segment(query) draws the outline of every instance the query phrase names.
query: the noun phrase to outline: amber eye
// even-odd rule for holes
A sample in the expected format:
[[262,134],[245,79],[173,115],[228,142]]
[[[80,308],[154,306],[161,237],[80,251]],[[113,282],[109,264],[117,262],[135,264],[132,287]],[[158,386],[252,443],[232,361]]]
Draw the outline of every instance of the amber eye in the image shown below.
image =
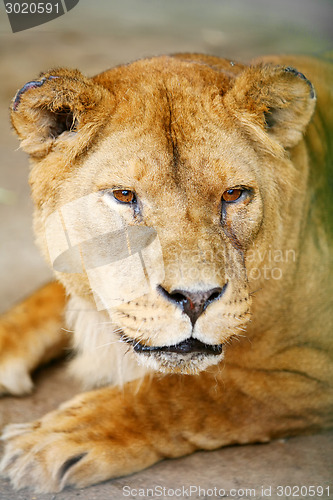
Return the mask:
[[136,199],[136,196],[134,192],[129,190],[122,190],[118,189],[120,190],[114,190],[112,193],[115,199],[120,202],[123,203],[135,203]]
[[238,200],[242,194],[243,192],[243,190],[238,188],[239,189],[229,189],[224,192],[222,196],[222,200],[226,202],[233,202]]

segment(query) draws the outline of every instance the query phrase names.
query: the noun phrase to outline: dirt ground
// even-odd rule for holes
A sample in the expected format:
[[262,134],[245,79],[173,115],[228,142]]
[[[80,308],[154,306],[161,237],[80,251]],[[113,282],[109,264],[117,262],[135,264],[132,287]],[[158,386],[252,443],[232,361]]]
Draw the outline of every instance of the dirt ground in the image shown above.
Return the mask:
[[[0,12],[0,140],[1,156],[0,179],[0,311],[4,311],[15,302],[49,279],[51,275],[34,245],[31,226],[32,212],[28,186],[28,164],[26,155],[18,150],[18,143],[10,129],[8,110],[11,98],[26,81],[34,79],[41,71],[58,66],[77,67],[85,74],[92,75],[116,64],[131,61],[144,56],[185,51],[203,52],[244,61],[264,53],[302,53],[319,54],[333,50],[333,3],[329,0],[164,0],[99,0],[95,2],[81,0],[75,8],[64,16],[43,26],[15,34],[11,33],[9,23],[2,5]],[[322,498],[333,498],[332,468],[333,450],[333,432],[321,435],[302,437],[258,446],[234,447],[207,453],[201,452],[178,460],[166,461],[133,476],[112,481],[83,490],[68,490],[56,495],[36,495],[29,491],[14,492],[6,480],[0,480],[0,500],[103,499],[139,498],[139,488],[163,487],[168,488],[159,496],[158,491],[145,493],[145,498],[177,498],[170,490],[184,487],[181,498],[214,498],[207,489],[216,487],[225,489],[230,498],[290,498],[286,489],[281,497],[275,487],[292,485],[305,486],[315,485],[330,486],[332,491]],[[20,422],[36,418],[76,393],[79,389],[67,376],[62,363],[39,370],[35,377],[36,389],[32,396],[23,398],[6,397],[0,401],[0,426],[10,422]],[[305,490],[301,498],[313,498]],[[201,486],[201,491],[188,489]]]

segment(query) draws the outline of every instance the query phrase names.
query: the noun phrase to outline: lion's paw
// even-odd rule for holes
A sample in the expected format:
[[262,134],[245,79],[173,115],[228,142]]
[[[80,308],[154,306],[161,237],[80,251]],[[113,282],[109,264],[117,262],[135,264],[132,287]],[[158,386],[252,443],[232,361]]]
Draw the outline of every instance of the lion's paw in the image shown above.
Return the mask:
[[[4,454],[0,467],[3,474],[10,479],[15,488],[33,487],[36,492],[57,492],[68,486],[82,488],[105,480],[135,472],[153,464],[164,456],[151,441],[149,430],[150,426],[146,426],[147,415],[140,410],[140,419],[135,409],[135,402],[131,400],[131,405],[124,396],[124,392],[115,388],[107,387],[79,395],[61,405],[58,409],[31,423],[10,425],[5,428],[1,439],[5,442]],[[133,384],[133,389],[137,389],[137,385]],[[137,432],[137,428],[141,428],[141,432]]]
[[16,360],[12,360],[1,364],[0,369],[0,396],[9,394],[12,395],[19,396],[31,393],[33,386],[33,382],[32,382],[28,367],[27,367],[25,362],[21,358]]
[[32,487],[37,492],[59,492],[66,486],[83,487],[105,479],[109,477],[108,467],[109,463],[105,462],[102,457],[108,454],[104,443],[98,439],[92,440],[84,423],[78,420],[75,431],[70,425],[65,428],[69,422],[64,423],[61,419],[60,413],[55,412],[34,423],[20,424],[13,424],[6,427],[1,438],[5,443],[5,451],[0,466],[1,473],[10,479],[15,489],[20,489],[26,487]]

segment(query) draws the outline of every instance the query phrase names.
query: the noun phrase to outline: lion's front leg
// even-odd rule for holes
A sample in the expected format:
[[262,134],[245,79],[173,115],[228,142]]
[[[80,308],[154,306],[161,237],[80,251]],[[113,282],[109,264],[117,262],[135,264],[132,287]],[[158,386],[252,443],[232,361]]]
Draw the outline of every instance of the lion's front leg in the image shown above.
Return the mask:
[[29,486],[40,492],[58,492],[66,486],[84,487],[110,478],[135,472],[156,462],[162,458],[163,454],[155,444],[156,434],[163,431],[163,422],[156,422],[156,429],[153,419],[149,419],[145,408],[141,414],[140,403],[132,400],[131,389],[123,393],[117,389],[106,388],[80,395],[63,405],[57,410],[32,423],[10,425],[5,428],[2,438],[5,443],[5,450],[0,469],[4,475],[10,478],[13,485],[17,489]]
[[[3,437],[6,444],[1,470],[9,477],[16,488],[32,485],[38,492],[57,491],[68,485],[83,487],[107,479],[132,473],[151,465],[163,458],[173,458],[188,454],[198,449],[212,449],[229,444],[267,441],[271,438],[300,432],[319,420],[317,415],[313,421],[302,417],[302,399],[299,403],[300,409],[295,410],[292,404],[293,399],[304,394],[304,383],[294,379],[292,374],[286,376],[273,373],[264,382],[266,388],[272,386],[272,392],[265,395],[258,374],[226,369],[223,374],[224,385],[216,376],[205,373],[188,377],[173,375],[162,377],[147,378],[126,384],[123,389],[105,388],[80,395],[38,421],[29,424],[11,425],[6,428]],[[281,404],[281,398],[274,396],[275,390],[279,395],[282,387],[286,388],[289,383],[293,388],[292,397]]]
[[37,291],[30,297],[13,308],[0,318],[0,394],[22,395],[30,392],[33,386],[30,375],[32,371],[40,365],[60,355],[69,344],[70,336],[62,329],[63,323],[63,315],[65,304],[65,295],[63,287],[59,283],[52,282]]
[[122,389],[107,387],[80,395],[63,405],[57,410],[48,414],[38,421],[26,424],[9,425],[5,428],[2,439],[5,443],[5,450],[1,465],[2,474],[10,478],[15,489],[30,486],[41,492],[59,491],[66,486],[84,487],[107,479],[132,473],[149,466],[165,457],[178,457],[192,452],[199,447],[214,448],[222,444],[216,428],[221,426],[221,417],[217,417],[219,406],[215,400],[210,397],[200,376],[196,377],[184,377],[174,375],[161,378],[147,378],[126,384]]

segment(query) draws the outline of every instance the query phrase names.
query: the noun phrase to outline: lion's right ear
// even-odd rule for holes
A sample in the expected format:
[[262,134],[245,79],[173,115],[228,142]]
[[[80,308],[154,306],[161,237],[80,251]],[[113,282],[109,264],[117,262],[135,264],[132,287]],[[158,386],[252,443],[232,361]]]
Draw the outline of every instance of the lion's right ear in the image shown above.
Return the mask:
[[291,67],[267,65],[248,66],[236,79],[235,83],[230,92],[226,94],[225,102],[241,123],[251,131],[255,130],[257,134],[264,130],[265,134],[262,138],[267,146],[269,137],[284,148],[294,147],[301,139],[312,116],[315,108],[316,98],[315,92],[311,83],[302,73]]
[[37,80],[26,83],[17,93],[13,101],[11,116],[13,126],[21,140],[21,147],[33,157],[44,157],[59,139],[63,139],[79,131],[85,136],[81,142],[86,144],[103,122],[103,102],[110,98],[110,94],[103,88],[89,79],[84,77],[78,70],[72,70],[58,69],[44,74]]

